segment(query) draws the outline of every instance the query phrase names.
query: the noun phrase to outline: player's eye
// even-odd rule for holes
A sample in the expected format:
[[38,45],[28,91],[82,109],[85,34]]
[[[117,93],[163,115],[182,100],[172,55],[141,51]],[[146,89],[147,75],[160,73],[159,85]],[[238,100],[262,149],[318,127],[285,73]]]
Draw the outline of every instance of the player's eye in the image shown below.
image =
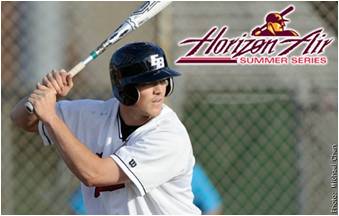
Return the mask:
[[162,85],[166,85],[166,87],[169,83],[167,78],[166,80],[162,80],[158,82]]
[[157,86],[158,84],[167,86],[169,84],[168,79],[164,79],[166,80],[154,81],[156,82],[147,83],[139,84],[138,87],[145,88]]

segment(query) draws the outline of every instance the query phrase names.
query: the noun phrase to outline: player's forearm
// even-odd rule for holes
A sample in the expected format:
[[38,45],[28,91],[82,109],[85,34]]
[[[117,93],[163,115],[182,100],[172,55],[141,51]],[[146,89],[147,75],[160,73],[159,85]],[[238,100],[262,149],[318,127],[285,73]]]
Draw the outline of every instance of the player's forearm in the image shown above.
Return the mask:
[[28,113],[25,107],[25,103],[27,102],[27,97],[25,97],[16,104],[12,111],[10,115],[11,119],[15,125],[29,132],[37,132],[38,117],[34,114]]
[[107,170],[107,164],[113,163],[111,158],[100,158],[96,155],[91,152],[88,148],[77,139],[67,127],[61,119],[56,116],[49,122],[44,124],[47,126],[48,131],[57,147],[63,159],[70,169],[85,185],[90,186],[105,186],[119,183],[119,177],[112,173],[109,175],[102,170]]

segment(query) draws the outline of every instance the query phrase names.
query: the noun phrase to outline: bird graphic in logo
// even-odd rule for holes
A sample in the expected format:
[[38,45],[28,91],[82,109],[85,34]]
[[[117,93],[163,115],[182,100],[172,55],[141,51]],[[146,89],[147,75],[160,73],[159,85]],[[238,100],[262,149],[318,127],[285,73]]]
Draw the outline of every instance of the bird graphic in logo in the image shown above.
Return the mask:
[[252,30],[251,36],[299,36],[299,33],[294,30],[290,29],[285,29],[286,25],[285,23],[289,21],[283,17],[294,10],[294,6],[290,5],[281,12],[270,12],[270,13],[266,15],[265,24]]

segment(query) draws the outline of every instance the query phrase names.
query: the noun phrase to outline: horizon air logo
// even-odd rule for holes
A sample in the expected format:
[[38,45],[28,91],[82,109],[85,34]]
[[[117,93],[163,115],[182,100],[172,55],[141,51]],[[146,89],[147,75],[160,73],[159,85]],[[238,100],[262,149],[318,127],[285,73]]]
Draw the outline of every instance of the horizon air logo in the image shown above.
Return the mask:
[[230,38],[224,36],[230,28],[224,24],[222,27],[215,26],[211,27],[202,37],[193,37],[187,38],[179,42],[177,46],[191,46],[187,53],[176,60],[176,64],[193,65],[208,65],[215,64],[220,65],[224,64],[231,65],[284,65],[288,64],[297,65],[326,65],[328,61],[325,51],[333,42],[335,38],[329,38],[323,28],[320,27],[302,36],[298,31],[291,28],[287,28],[287,22],[291,21],[285,18],[289,14],[294,11],[294,5],[289,5],[280,12],[272,11],[266,14],[263,24],[255,27],[250,32],[244,32],[241,36]]

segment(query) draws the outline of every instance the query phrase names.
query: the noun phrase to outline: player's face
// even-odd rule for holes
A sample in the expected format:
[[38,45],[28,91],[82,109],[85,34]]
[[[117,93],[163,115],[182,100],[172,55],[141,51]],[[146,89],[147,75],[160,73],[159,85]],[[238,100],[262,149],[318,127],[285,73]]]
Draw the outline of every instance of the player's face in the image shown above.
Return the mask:
[[272,25],[274,32],[280,32],[284,31],[284,28],[285,24],[283,20],[276,22],[272,24]]
[[140,85],[137,87],[140,93],[140,98],[136,104],[135,105],[142,114],[150,117],[154,117],[160,114],[164,101],[166,90],[166,88],[168,84],[168,80],[160,80],[162,81],[157,81],[152,83],[144,84]]

